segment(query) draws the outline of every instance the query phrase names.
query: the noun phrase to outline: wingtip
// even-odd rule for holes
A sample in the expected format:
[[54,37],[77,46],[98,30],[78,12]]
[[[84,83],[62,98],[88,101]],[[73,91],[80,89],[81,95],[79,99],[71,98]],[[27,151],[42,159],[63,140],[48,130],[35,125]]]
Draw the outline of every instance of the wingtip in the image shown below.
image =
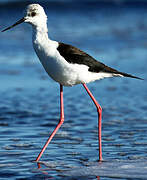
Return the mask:
[[145,80],[146,79],[140,78],[138,77],[137,79],[141,80]]
[[136,76],[128,75],[130,76],[125,76],[123,77],[128,77],[140,80],[144,80],[144,79]]
[[126,73],[120,72],[121,75],[125,77],[134,78],[135,79],[144,80],[144,79],[130,74]]

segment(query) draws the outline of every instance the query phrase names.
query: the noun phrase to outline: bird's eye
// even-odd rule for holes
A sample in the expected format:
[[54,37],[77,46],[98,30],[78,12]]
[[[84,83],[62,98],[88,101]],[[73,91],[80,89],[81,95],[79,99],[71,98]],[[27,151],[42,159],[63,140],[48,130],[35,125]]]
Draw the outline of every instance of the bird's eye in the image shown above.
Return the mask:
[[34,12],[33,12],[31,13],[31,17],[33,17],[37,14]]

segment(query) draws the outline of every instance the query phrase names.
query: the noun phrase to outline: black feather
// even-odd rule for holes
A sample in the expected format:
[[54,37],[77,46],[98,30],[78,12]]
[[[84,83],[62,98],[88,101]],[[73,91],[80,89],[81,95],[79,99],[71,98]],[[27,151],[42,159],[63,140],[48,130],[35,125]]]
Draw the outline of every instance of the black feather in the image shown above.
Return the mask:
[[66,61],[70,63],[77,64],[82,64],[88,66],[89,68],[88,70],[91,72],[95,72],[97,73],[102,72],[111,73],[117,76],[117,75],[121,75],[127,77],[135,78],[138,79],[142,79],[140,78],[126,73],[120,72],[114,69],[109,67],[102,63],[98,61],[91,56],[77,48],[73,46],[59,42],[59,45],[57,49],[59,52],[61,56],[63,56]]

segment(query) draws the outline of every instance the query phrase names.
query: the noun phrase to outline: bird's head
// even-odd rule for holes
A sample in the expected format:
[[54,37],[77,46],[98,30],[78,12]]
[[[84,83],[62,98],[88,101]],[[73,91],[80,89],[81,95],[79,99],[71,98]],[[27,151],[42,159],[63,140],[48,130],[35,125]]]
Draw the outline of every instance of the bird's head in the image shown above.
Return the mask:
[[12,28],[19,24],[23,23],[23,22],[31,24],[32,26],[39,27],[39,26],[41,27],[46,26],[47,18],[47,17],[43,8],[43,7],[38,4],[31,4],[29,5],[28,5],[25,11],[24,16],[23,18],[22,18],[14,24],[10,26],[2,31],[3,32]]

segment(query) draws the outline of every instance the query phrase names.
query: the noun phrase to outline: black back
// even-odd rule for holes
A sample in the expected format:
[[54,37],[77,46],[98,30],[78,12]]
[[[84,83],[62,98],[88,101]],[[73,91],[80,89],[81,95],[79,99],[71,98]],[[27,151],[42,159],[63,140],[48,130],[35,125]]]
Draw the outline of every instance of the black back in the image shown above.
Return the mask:
[[57,49],[59,52],[61,56],[63,56],[66,61],[70,63],[77,64],[81,64],[85,65],[89,67],[88,71],[93,72],[100,73],[98,72],[103,72],[115,74],[117,75],[118,74],[128,77],[136,78],[138,79],[142,79],[137,77],[126,73],[120,72],[114,69],[109,67],[102,63],[98,61],[91,56],[77,48],[73,46],[59,42],[59,45]]

